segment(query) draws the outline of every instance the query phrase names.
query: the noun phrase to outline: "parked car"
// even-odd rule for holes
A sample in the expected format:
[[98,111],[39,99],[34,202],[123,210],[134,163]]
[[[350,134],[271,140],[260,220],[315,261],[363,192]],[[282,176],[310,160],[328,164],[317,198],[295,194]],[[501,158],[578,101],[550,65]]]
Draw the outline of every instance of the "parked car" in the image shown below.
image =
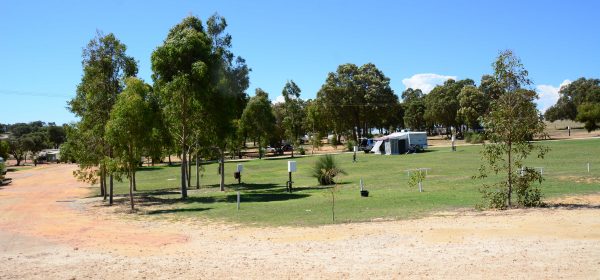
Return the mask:
[[285,151],[291,151],[293,150],[293,146],[289,144],[286,144],[282,146],[282,150]]
[[373,139],[367,138],[361,138],[359,144],[359,148],[357,149],[364,151],[365,153],[369,153],[374,146],[375,142]]

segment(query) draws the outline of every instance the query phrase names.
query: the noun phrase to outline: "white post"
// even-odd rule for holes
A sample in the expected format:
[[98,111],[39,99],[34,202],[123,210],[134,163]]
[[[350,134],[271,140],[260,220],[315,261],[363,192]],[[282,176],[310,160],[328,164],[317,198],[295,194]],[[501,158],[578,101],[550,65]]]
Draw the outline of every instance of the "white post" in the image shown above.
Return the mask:
[[587,166],[587,171],[589,174],[590,170],[590,164],[588,161]]
[[363,180],[364,179],[360,178],[360,191],[362,192],[364,189]]
[[241,192],[237,191],[237,210],[241,209],[240,208],[240,193]]
[[420,180],[418,183],[419,188],[419,192],[422,192],[423,191],[422,187],[422,183]]

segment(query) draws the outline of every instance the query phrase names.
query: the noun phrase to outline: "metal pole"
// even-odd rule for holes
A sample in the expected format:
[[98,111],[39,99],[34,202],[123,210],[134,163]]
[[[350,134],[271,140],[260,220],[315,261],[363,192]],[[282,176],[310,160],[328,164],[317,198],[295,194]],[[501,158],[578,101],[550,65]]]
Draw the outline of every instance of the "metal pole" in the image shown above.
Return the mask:
[[240,193],[241,192],[237,191],[237,210],[241,209],[240,208]]
[[291,194],[292,190],[292,172],[288,172],[289,174],[289,188],[288,190]]

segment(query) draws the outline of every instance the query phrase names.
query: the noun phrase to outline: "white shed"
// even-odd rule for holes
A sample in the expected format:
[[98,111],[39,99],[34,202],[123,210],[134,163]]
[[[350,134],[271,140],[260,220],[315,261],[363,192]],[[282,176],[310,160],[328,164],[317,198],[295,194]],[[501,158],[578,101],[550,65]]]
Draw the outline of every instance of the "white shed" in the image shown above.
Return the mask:
[[376,138],[376,143],[371,151],[377,154],[396,155],[400,154],[404,154],[410,151],[418,148],[423,149],[427,148],[427,136],[426,132],[406,132],[397,132],[380,138]]

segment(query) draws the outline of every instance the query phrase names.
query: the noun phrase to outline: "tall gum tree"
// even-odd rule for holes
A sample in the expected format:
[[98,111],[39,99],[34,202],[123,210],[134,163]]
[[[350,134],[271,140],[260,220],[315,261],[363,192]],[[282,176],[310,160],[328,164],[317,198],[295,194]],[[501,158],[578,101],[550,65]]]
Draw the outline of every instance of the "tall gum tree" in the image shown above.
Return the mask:
[[170,30],[162,45],[156,48],[151,57],[154,83],[154,87],[159,93],[161,106],[169,131],[181,150],[181,198],[187,198],[187,152],[191,146],[192,127],[194,120],[203,117],[200,113],[210,90],[210,78],[209,73],[214,61],[211,53],[212,45],[211,39],[207,34],[200,19],[191,16],[184,19]]
[[[110,112],[116,101],[118,94],[122,92],[125,78],[135,76],[138,70],[136,60],[126,54],[127,47],[117,39],[115,35],[111,33],[104,35],[99,31],[95,38],[91,40],[83,51],[82,60],[83,74],[81,81],[77,87],[76,96],[68,103],[68,107],[80,120],[68,136],[68,141],[80,143],[72,143],[71,147],[78,150],[72,152],[79,165],[79,178],[93,178],[97,172],[100,177],[101,192],[106,196],[106,185],[107,163],[112,156],[112,150],[105,137],[105,126],[110,117]],[[109,204],[113,204],[113,174],[108,174],[110,183],[109,191]]]
[[225,180],[224,162],[225,156],[226,149],[235,149],[239,120],[248,101],[248,95],[245,93],[249,85],[249,79],[248,75],[251,70],[247,65],[243,58],[234,54],[231,50],[232,44],[232,36],[226,32],[227,24],[225,18],[217,14],[213,14],[206,22],[207,28],[207,32],[212,41],[211,52],[214,66],[211,70],[211,94],[206,106],[204,108],[204,114],[208,117],[206,130],[209,140],[219,153],[220,186],[220,190],[224,192]]
[[126,89],[118,96],[117,101],[110,114],[110,118],[106,126],[106,138],[113,148],[117,168],[124,170],[129,182],[129,189],[131,209],[134,209],[133,191],[135,190],[135,173],[141,157],[151,135],[152,119],[149,103],[145,100],[150,91],[150,86],[139,79],[133,77],[126,79]]

